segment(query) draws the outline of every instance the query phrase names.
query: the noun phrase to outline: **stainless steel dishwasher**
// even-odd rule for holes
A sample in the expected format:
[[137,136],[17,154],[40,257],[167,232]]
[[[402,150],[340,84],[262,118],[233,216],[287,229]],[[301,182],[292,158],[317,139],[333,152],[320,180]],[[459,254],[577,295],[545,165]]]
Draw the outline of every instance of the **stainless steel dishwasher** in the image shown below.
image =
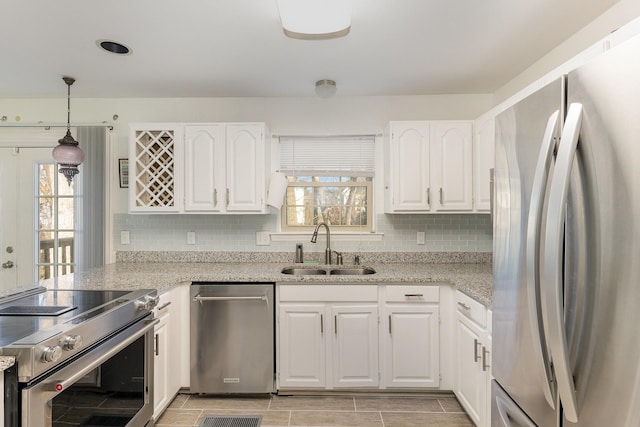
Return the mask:
[[249,394],[270,393],[274,391],[275,360],[274,349],[274,283],[224,283],[196,282],[191,285],[190,322],[190,391],[194,393],[231,394]]

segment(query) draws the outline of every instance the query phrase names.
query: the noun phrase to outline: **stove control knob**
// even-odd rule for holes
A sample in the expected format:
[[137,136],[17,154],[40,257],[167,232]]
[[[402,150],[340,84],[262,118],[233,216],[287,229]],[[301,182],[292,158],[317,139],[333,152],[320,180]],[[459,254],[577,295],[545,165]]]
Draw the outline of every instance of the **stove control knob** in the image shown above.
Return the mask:
[[54,346],[50,346],[45,348],[42,352],[41,356],[41,360],[46,363],[58,361],[62,355],[62,350],[60,346],[56,345]]
[[153,309],[158,303],[159,301],[159,297],[157,296],[145,296],[140,300],[135,301],[135,308],[138,310],[144,310],[149,311]]
[[61,341],[61,345],[63,350],[67,351],[71,351],[81,347],[82,345],[82,337],[79,335],[72,335],[64,337]]

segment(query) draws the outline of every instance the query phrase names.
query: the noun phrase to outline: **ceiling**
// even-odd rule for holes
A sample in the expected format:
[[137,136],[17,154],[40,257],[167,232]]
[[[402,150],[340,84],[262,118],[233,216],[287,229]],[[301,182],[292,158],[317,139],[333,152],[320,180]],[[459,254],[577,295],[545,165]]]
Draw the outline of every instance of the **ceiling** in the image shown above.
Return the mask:
[[[337,81],[338,96],[492,93],[614,4],[615,0],[353,0],[352,31],[346,37],[330,40],[302,40],[287,38],[281,29],[275,0],[9,0],[3,4],[0,44],[0,98],[49,98],[66,96],[66,86],[60,77],[67,75],[77,78],[71,96],[88,98],[153,97],[282,97],[313,96],[315,80],[328,78]],[[131,47],[132,55],[120,56],[98,49],[96,41],[105,39],[113,40]]]

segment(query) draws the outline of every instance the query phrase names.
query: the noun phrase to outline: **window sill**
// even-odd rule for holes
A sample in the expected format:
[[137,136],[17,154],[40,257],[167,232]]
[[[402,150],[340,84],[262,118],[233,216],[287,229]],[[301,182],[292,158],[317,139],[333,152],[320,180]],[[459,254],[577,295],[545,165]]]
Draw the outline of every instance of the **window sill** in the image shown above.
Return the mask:
[[[375,232],[368,232],[364,233],[354,232],[331,232],[331,241],[382,241],[385,233]],[[280,232],[278,233],[270,233],[271,241],[274,242],[299,242],[302,238],[302,240],[311,238],[312,232]],[[319,234],[320,238],[325,234],[321,231]]]

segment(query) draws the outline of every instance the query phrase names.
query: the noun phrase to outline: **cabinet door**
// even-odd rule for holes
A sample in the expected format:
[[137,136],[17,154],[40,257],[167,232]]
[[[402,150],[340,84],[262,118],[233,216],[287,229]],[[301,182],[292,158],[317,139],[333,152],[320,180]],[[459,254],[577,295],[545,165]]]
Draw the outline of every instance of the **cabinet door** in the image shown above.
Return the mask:
[[226,128],[226,148],[227,154],[226,169],[226,210],[230,212],[263,212],[265,208],[265,128],[264,124],[228,124]]
[[431,140],[431,184],[432,200],[436,200],[437,211],[463,211],[472,209],[472,126],[470,122],[436,122],[431,124],[432,135]]
[[333,384],[334,388],[347,387],[377,387],[379,383],[378,374],[378,313],[377,305],[360,305],[335,305],[331,308],[333,344],[332,348],[333,358],[332,368],[333,374]]
[[168,326],[167,322],[169,316],[165,316],[155,328],[154,352],[154,385],[153,389],[154,393],[153,401],[154,413],[154,419],[157,419],[173,397],[169,396],[168,385],[168,349],[167,336]]
[[280,387],[291,388],[326,387],[326,382],[326,344],[325,335],[327,331],[324,322],[325,304],[280,304],[279,317],[279,350],[278,354],[279,374],[279,381]]
[[183,208],[183,184],[182,180],[183,154],[183,138],[184,126],[179,124],[161,124],[131,125],[130,130],[129,175],[129,207],[132,212],[180,212]]
[[483,212],[489,212],[491,199],[490,176],[490,169],[494,168],[495,122],[493,116],[478,120],[476,130],[474,141],[474,207],[476,211]]
[[407,305],[386,305],[384,324],[384,367],[383,371],[385,387],[419,388],[439,386],[439,311],[438,306],[419,304]]
[[393,212],[424,212],[430,209],[429,181],[430,177],[429,126],[426,122],[391,122],[390,127],[388,158],[389,175],[387,185],[391,195],[390,206],[386,211]]
[[220,211],[224,201],[226,187],[224,182],[225,178],[225,153],[224,126],[219,124],[198,126],[194,125],[185,125],[185,211],[198,211],[205,212]]
[[457,343],[457,357],[458,375],[455,393],[458,399],[465,409],[467,413],[476,425],[480,426],[484,416],[486,393],[485,373],[482,369],[482,329],[464,315],[458,312]]

